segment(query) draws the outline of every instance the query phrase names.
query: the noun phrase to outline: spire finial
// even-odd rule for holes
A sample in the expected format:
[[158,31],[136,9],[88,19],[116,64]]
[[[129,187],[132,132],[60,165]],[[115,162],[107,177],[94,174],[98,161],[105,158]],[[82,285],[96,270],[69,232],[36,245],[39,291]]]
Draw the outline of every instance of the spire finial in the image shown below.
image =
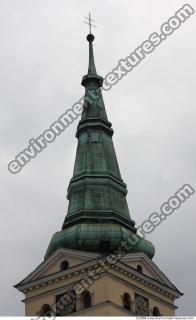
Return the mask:
[[90,81],[94,81],[94,83],[98,84],[99,87],[101,87],[103,83],[103,78],[97,74],[96,68],[95,65],[93,49],[93,42],[95,37],[94,36],[91,32],[92,27],[96,27],[92,22],[95,20],[91,18],[91,14],[89,12],[89,16],[84,18],[87,20],[83,22],[89,25],[89,33],[86,38],[89,43],[89,60],[88,71],[87,75],[84,76],[82,80],[82,85],[86,87],[89,82]]
[[92,27],[96,28],[97,27],[93,24],[91,23],[95,21],[95,20],[91,18],[91,15],[89,11],[89,15],[90,16],[86,17],[85,18],[86,21],[83,22],[89,25],[89,34],[93,34],[91,33]]

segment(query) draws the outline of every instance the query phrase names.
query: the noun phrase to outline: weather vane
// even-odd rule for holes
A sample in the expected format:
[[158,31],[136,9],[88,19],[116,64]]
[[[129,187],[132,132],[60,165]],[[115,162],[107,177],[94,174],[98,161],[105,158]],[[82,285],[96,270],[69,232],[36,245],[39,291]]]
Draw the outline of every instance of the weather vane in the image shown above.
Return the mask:
[[92,27],[96,28],[97,27],[93,24],[91,23],[95,21],[95,20],[91,18],[91,15],[90,12],[88,17],[85,17],[85,20],[87,20],[83,22],[89,25],[89,30],[91,35],[91,31]]

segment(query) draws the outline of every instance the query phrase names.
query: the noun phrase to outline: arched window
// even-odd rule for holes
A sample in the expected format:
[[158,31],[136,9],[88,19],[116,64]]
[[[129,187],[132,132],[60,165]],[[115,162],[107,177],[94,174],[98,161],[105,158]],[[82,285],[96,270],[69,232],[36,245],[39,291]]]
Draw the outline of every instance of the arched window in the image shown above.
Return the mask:
[[49,304],[44,304],[44,306],[43,304],[39,313],[40,316],[44,316],[48,317],[52,316],[52,310]]
[[159,309],[156,307],[154,307],[153,310],[153,316],[161,316]]
[[143,269],[141,265],[137,265],[137,270],[139,273],[143,273]]
[[91,295],[89,291],[85,290],[85,292],[84,290],[81,296],[81,299],[82,305],[84,309],[87,308],[91,307]]
[[69,265],[69,262],[66,260],[65,260],[61,262],[60,267],[60,271],[64,271],[64,270],[68,269]]
[[124,292],[123,299],[123,307],[128,310],[131,310],[131,299],[130,295],[126,292],[125,294]]

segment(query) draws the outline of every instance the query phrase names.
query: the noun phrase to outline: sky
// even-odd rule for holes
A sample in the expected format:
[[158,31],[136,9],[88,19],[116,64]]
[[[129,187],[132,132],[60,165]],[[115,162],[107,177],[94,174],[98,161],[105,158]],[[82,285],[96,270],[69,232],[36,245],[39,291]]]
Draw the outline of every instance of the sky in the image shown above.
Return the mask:
[[[53,233],[61,229],[67,210],[66,192],[72,174],[77,143],[75,136],[78,119],[51,144],[17,174],[11,174],[7,168],[8,163],[21,151],[28,146],[28,140],[43,133],[56,119],[76,102],[85,93],[81,83],[82,76],[87,73],[88,49],[86,38],[88,27],[83,21],[89,10],[96,21],[94,48],[96,65],[98,73],[104,76],[114,68],[120,59],[127,56],[154,32],[158,32],[161,25],[186,3],[180,0],[166,1],[154,0],[107,0],[103,1],[93,0],[0,0],[0,98],[1,114],[0,121],[1,147],[0,171],[1,177],[0,194],[1,198],[0,251],[1,289],[0,316],[24,315],[24,304],[20,301],[24,296],[12,287],[37,267],[42,261]],[[195,33],[196,13],[184,23],[132,71],[109,91],[103,94],[109,120],[112,122],[115,133],[113,139],[122,176],[128,187],[127,199],[131,216],[138,226],[152,213],[159,210],[160,206],[182,186],[187,183],[196,189],[196,152],[195,148],[196,126],[195,90],[196,42]],[[196,289],[195,270],[196,266],[195,243],[196,239],[195,224],[196,195],[194,195],[160,225],[147,237],[155,244],[156,253],[153,260],[184,295],[176,303],[179,307],[177,315],[196,315],[195,293]],[[196,1],[190,0],[189,4],[196,9]]]

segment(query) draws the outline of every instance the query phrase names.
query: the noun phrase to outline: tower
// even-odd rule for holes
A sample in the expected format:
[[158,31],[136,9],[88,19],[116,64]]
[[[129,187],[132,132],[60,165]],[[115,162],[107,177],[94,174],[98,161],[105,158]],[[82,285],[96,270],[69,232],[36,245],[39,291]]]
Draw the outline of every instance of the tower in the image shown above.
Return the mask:
[[122,180],[112,139],[113,133],[112,125],[108,120],[101,89],[104,79],[97,73],[94,60],[93,47],[94,37],[91,32],[87,37],[89,48],[89,60],[88,73],[82,78],[82,84],[85,89],[85,93],[82,114],[77,129],[76,136],[78,140],[73,176],[69,184],[67,196],[69,202],[68,211],[62,226],[62,230],[54,234],[49,245],[43,262],[23,280],[14,287],[25,294],[25,315],[30,316],[56,315],[107,316],[146,315],[165,316],[174,315],[176,307],[173,302],[182,294],[159,269],[152,260],[155,251],[152,243],[139,236],[134,222],[131,218],[126,200],[127,190],[126,185]]

